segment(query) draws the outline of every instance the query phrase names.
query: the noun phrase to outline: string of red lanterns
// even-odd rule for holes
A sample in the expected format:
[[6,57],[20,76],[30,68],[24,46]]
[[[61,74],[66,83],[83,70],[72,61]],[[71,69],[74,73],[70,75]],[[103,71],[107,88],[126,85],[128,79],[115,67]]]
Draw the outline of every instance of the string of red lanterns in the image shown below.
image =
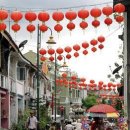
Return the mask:
[[[115,21],[119,23],[119,24],[124,21],[124,18],[122,14],[125,10],[125,6],[123,4],[119,3],[120,4],[116,4],[113,8],[109,6],[106,6],[102,8],[102,10],[96,7],[92,8],[89,12],[87,9],[82,9],[77,12],[76,12],[72,10],[67,11],[65,14],[59,10],[52,13],[52,19],[58,23],[54,26],[54,30],[58,32],[58,33],[63,30],[63,26],[59,23],[64,19],[64,17],[69,20],[69,24],[68,22],[67,27],[71,32],[76,27],[73,21],[74,20],[78,17],[77,16],[81,19],[82,19],[81,23],[78,25],[84,30],[88,27],[88,23],[85,20],[89,17],[89,13],[93,18],[94,16],[94,20],[92,22],[92,26],[96,27],[95,28],[99,27],[100,23],[100,22],[98,19],[102,14],[106,16],[104,23],[108,26],[109,26],[113,23],[112,18],[110,18],[110,14],[111,16],[113,12],[113,9],[115,14],[114,17]],[[31,32],[30,33],[34,32],[36,27],[35,26],[35,25],[31,23],[37,19],[43,23],[40,25],[40,29],[42,32],[46,32],[48,28],[45,23],[46,22],[50,19],[50,15],[48,12],[44,11],[42,11],[37,14],[35,12],[31,11],[28,11],[24,14],[25,20],[29,21],[29,23],[27,26],[27,31]],[[10,13],[12,14],[10,16],[8,11],[4,9],[0,9],[0,31],[4,31],[6,29],[6,25],[4,22],[8,17],[8,16],[14,21],[14,25],[12,25],[12,30],[15,32],[19,31],[21,27],[20,26],[18,23],[23,17],[23,13],[17,10]],[[97,49],[92,49],[95,50]]]
[[105,91],[111,91],[111,90],[115,91],[117,88],[123,86],[119,83],[116,84],[111,82],[105,84],[103,81],[100,81],[96,84],[94,80],[90,80],[88,84],[84,83],[86,82],[86,79],[84,78],[79,78],[75,75],[71,75],[73,76],[69,77],[69,80],[66,73],[62,73],[61,77],[56,80],[57,87],[58,86],[63,87],[61,86],[77,89],[82,90],[82,89],[94,91],[104,90]]
[[79,52],[77,52],[81,50],[82,47],[83,49],[83,54],[86,55],[88,54],[88,50],[87,50],[90,46],[91,45],[95,47],[93,47],[91,48],[92,52],[98,51],[97,50],[97,48],[95,46],[98,45],[97,47],[100,49],[103,49],[104,47],[103,42],[105,41],[105,37],[103,36],[98,36],[97,41],[96,39],[92,39],[90,42],[90,44],[87,42],[83,42],[82,45],[78,45],[78,44],[73,45],[73,47],[67,46],[63,49],[64,48],[59,47],[55,50],[52,48],[51,48],[47,50],[46,50],[43,48],[39,50],[39,52],[41,56],[41,61],[45,61],[46,59],[45,55],[48,53],[50,55],[49,59],[50,61],[54,61],[54,59],[53,54],[56,53],[58,54],[57,58],[60,62],[63,58],[61,55],[61,54],[66,53],[65,55],[67,59],[71,59],[72,55],[73,54],[69,54],[73,51],[71,50],[75,51],[73,55],[74,55],[75,59],[76,58],[79,56]]

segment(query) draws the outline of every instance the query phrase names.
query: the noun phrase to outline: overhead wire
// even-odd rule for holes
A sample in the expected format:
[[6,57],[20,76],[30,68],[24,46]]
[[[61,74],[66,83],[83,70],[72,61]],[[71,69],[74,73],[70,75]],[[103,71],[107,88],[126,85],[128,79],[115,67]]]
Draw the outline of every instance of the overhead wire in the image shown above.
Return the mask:
[[31,9],[33,11],[39,11],[43,10],[47,11],[60,10],[73,9],[82,8],[94,6],[106,5],[111,4],[114,2],[112,1],[108,1],[110,2],[105,2],[94,4],[87,4],[75,6],[71,6],[58,8],[28,8],[18,7],[4,6],[5,5],[1,6],[0,7],[8,10],[9,11],[19,9],[23,12],[27,12],[26,11]]

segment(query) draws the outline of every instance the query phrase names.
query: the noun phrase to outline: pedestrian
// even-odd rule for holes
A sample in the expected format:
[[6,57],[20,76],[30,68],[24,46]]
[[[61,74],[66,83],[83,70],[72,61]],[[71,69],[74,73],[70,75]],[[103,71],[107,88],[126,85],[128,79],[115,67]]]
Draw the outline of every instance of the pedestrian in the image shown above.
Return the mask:
[[76,119],[73,119],[72,125],[73,125],[75,129],[76,127],[77,122]]
[[68,121],[68,123],[65,127],[65,130],[74,130],[74,127],[71,123],[71,121]]
[[36,115],[35,117],[33,112],[30,112],[30,116],[27,118],[26,127],[28,130],[36,130],[38,121],[37,120]]
[[56,130],[56,126],[54,125],[56,125],[54,121],[53,124],[52,122],[50,127],[49,130]]
[[75,124],[76,130],[82,130],[82,124],[80,119],[78,119],[77,122],[76,126]]
[[89,125],[87,119],[88,118],[83,118],[82,121],[82,129],[85,130],[89,130]]

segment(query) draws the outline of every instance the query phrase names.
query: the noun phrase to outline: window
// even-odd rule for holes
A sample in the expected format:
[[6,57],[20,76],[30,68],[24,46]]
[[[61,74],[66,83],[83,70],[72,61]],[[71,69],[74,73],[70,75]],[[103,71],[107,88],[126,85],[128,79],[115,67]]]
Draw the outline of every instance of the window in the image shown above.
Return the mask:
[[26,68],[24,67],[17,67],[17,80],[25,80],[25,76]]

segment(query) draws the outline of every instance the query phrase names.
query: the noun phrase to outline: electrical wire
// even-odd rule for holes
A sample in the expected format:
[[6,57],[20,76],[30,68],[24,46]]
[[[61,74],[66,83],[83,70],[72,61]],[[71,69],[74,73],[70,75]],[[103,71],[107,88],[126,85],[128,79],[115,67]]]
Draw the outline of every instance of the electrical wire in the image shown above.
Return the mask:
[[58,10],[62,10],[73,9],[82,8],[94,6],[106,5],[114,3],[112,2],[114,1],[110,1],[108,2],[104,2],[96,4],[87,4],[75,6],[71,6],[59,8],[28,8],[18,7],[4,6],[5,5],[1,6],[0,7],[8,10],[9,11],[13,10],[14,9],[19,9],[23,12],[27,12],[26,11],[31,9],[33,11],[39,11],[43,10],[47,11]]
[[[112,35],[120,29],[121,29],[121,27],[125,26],[123,24],[121,25],[109,34],[106,36],[104,37],[106,38],[110,37]],[[38,46],[32,45],[27,45],[26,43],[26,46],[36,47]],[[17,42],[21,42],[19,41],[17,40]]]

